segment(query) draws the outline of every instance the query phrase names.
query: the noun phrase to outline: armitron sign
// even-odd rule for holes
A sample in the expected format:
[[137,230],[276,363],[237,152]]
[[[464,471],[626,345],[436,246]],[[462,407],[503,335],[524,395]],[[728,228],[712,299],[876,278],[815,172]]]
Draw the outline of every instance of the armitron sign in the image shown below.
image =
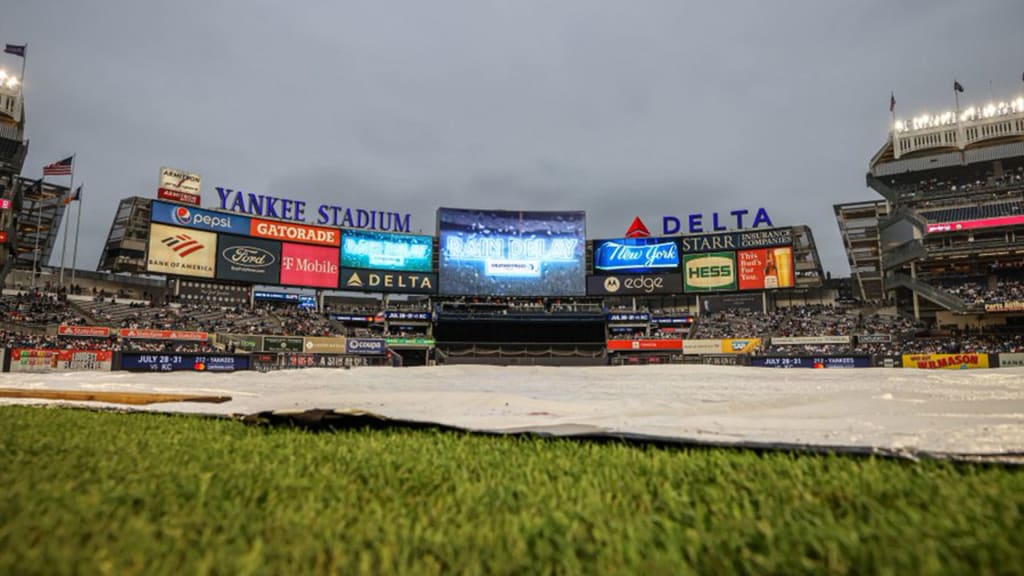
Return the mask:
[[171,168],[163,167],[160,170],[160,182],[158,190],[158,198],[178,202],[190,204],[196,206],[200,206],[201,176],[197,174]]

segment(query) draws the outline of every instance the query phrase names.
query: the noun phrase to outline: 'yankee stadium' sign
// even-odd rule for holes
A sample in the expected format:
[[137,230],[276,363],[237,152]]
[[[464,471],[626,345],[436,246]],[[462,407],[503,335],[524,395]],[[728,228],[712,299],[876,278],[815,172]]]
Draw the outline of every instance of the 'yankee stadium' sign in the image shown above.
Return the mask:
[[219,209],[255,216],[285,220],[322,226],[369,229],[381,231],[410,232],[410,214],[385,211],[358,209],[329,204],[321,204],[307,213],[307,202],[279,197],[245,192],[222,187],[216,187],[219,203]]

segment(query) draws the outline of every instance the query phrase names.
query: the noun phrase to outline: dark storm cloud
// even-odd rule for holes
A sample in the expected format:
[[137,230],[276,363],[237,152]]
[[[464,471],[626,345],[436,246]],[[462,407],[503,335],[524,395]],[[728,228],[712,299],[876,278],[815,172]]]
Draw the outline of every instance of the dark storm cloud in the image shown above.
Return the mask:
[[1021,94],[1024,6],[1019,0],[983,2],[751,2],[479,1],[299,3],[186,1],[173,3],[14,1],[0,22],[0,42],[30,43],[26,101],[31,149],[25,172],[36,176],[44,163],[78,153],[76,178],[87,187],[80,263],[95,264],[118,198],[153,194],[161,164],[202,172],[207,206],[219,185],[319,202],[413,212],[413,228],[433,232],[436,206],[586,209],[591,237],[620,235],[637,214],[657,233],[662,215],[766,207],[777,224],[811,224],[827,268],[840,275],[849,274],[832,211],[832,203],[876,198],[862,183],[868,160],[887,136],[889,91],[895,90],[900,117],[951,108],[953,76],[966,86],[965,102],[987,101],[989,79],[998,98]]

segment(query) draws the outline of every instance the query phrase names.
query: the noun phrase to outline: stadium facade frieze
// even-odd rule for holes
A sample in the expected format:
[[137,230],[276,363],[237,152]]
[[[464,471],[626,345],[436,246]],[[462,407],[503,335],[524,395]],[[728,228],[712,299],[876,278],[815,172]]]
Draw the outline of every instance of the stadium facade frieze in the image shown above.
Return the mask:
[[308,209],[305,201],[269,195],[250,193],[223,187],[216,187],[219,204],[219,209],[255,217],[269,218],[319,226],[325,226],[366,229],[387,232],[409,232],[411,228],[411,214],[388,211],[346,207],[332,204],[320,204],[314,209]]

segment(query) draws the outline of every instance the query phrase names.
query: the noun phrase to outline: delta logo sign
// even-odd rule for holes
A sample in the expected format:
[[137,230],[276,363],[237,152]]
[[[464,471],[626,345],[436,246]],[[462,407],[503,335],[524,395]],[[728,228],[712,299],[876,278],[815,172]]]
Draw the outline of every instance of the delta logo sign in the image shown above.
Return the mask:
[[[760,207],[753,210],[745,209],[738,209],[727,212],[693,213],[678,216],[666,215],[662,217],[662,236],[670,236],[684,234],[695,234],[717,232],[738,229],[768,227],[775,227],[765,208]],[[645,237],[650,235],[647,228],[637,216],[627,233],[626,237]]]

